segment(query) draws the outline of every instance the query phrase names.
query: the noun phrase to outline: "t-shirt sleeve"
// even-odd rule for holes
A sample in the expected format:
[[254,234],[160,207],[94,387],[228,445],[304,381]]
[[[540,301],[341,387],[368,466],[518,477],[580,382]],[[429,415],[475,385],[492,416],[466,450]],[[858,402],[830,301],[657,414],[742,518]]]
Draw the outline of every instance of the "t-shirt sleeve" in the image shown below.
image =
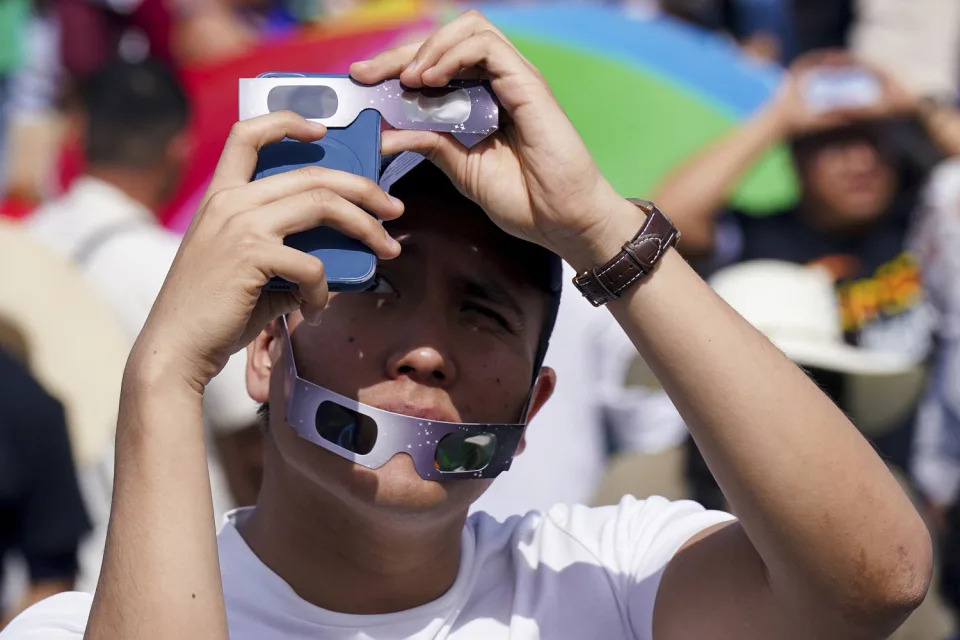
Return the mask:
[[625,588],[630,619],[639,638],[651,638],[654,607],[663,573],[672,558],[694,535],[717,524],[734,520],[733,516],[725,512],[705,510],[699,503],[686,500],[672,502],[660,497],[653,497],[641,502],[628,497],[622,500],[619,506],[618,526],[621,543],[619,547],[627,581]]
[[575,508],[569,515],[567,530],[594,554],[612,576],[625,602],[631,626],[636,637],[645,640],[652,638],[652,625],[654,606],[663,572],[677,551],[691,538],[702,531],[717,524],[734,520],[733,516],[724,512],[707,510],[693,500],[670,501],[658,496],[638,500],[631,496],[625,496],[618,505],[591,509]]
[[0,640],[82,640],[87,622],[92,602],[92,596],[86,593],[76,592],[68,592],[52,596],[30,607],[17,616],[11,623],[0,632]]

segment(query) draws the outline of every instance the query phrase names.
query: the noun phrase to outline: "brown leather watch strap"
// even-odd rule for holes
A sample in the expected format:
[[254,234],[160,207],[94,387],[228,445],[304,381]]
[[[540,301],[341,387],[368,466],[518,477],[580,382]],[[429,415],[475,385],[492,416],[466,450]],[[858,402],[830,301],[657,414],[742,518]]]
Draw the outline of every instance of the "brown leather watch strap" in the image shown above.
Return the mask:
[[666,250],[678,242],[680,234],[667,217],[651,202],[634,199],[628,199],[647,214],[647,219],[635,237],[623,245],[622,250],[607,263],[578,275],[573,279],[573,283],[594,306],[600,306],[620,297],[623,292],[640,279],[651,272]]

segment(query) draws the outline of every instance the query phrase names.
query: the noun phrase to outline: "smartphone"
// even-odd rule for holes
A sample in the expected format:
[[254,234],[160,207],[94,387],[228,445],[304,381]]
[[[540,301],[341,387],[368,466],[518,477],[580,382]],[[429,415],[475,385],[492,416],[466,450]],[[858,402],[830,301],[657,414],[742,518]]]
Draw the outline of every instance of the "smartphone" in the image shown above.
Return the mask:
[[805,101],[812,110],[819,113],[846,108],[861,108],[875,105],[881,100],[882,94],[881,83],[874,73],[861,67],[848,66],[850,67],[821,67],[810,70],[806,76],[802,88]]
[[[329,128],[324,138],[311,144],[287,139],[264,147],[260,150],[253,180],[311,165],[315,165],[362,175],[377,183],[380,171],[380,145],[381,115],[376,111],[370,109],[361,112],[353,123],[344,128]],[[366,245],[329,227],[319,227],[285,237],[285,244],[315,256],[323,262],[329,289],[333,291],[364,291],[374,284],[377,263],[375,254]],[[271,110],[290,109],[309,117],[319,106],[308,102],[295,100],[270,106]],[[257,77],[343,77],[329,74],[285,73],[270,72]],[[296,285],[280,278],[274,278],[264,287],[269,290],[293,290]]]

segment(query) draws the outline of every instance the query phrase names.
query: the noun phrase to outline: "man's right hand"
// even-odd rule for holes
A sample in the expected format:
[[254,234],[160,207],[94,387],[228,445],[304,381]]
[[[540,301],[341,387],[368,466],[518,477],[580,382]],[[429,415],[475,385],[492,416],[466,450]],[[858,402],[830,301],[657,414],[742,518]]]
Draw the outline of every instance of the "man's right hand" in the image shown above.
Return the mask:
[[[128,368],[161,376],[180,375],[198,392],[223,368],[229,356],[245,346],[270,320],[299,308],[308,322],[318,320],[329,295],[321,260],[283,244],[284,236],[321,225],[329,226],[363,242],[382,260],[396,257],[401,249],[371,214],[388,221],[401,216],[404,206],[369,179],[343,172],[313,166],[250,182],[261,146],[287,138],[308,142],[322,138],[326,130],[322,125],[312,123],[291,112],[278,112],[234,124],[211,183],[181,245],[180,249],[129,359]],[[298,284],[297,292],[266,292],[261,289],[275,275]]]

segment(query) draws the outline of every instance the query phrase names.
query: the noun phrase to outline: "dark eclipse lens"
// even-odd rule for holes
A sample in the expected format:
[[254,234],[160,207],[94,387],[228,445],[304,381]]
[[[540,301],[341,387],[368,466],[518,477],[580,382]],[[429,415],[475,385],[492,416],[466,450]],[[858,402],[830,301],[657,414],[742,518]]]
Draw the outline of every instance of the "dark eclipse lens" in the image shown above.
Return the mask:
[[350,410],[330,401],[325,401],[319,406],[316,415],[316,428],[319,435],[326,440],[354,453],[362,455],[368,454],[374,447],[377,437],[377,427],[375,422],[369,417]]
[[272,112],[284,110],[291,110],[305,118],[312,119],[320,119],[332,117],[337,111],[339,105],[339,101],[336,91],[329,86],[291,85],[285,85],[272,88],[267,96],[268,110]]
[[488,433],[471,434],[467,433],[451,433],[444,437],[437,446],[435,457],[435,467],[442,472],[473,472],[482,470],[490,463],[496,450],[497,444],[496,434]]

